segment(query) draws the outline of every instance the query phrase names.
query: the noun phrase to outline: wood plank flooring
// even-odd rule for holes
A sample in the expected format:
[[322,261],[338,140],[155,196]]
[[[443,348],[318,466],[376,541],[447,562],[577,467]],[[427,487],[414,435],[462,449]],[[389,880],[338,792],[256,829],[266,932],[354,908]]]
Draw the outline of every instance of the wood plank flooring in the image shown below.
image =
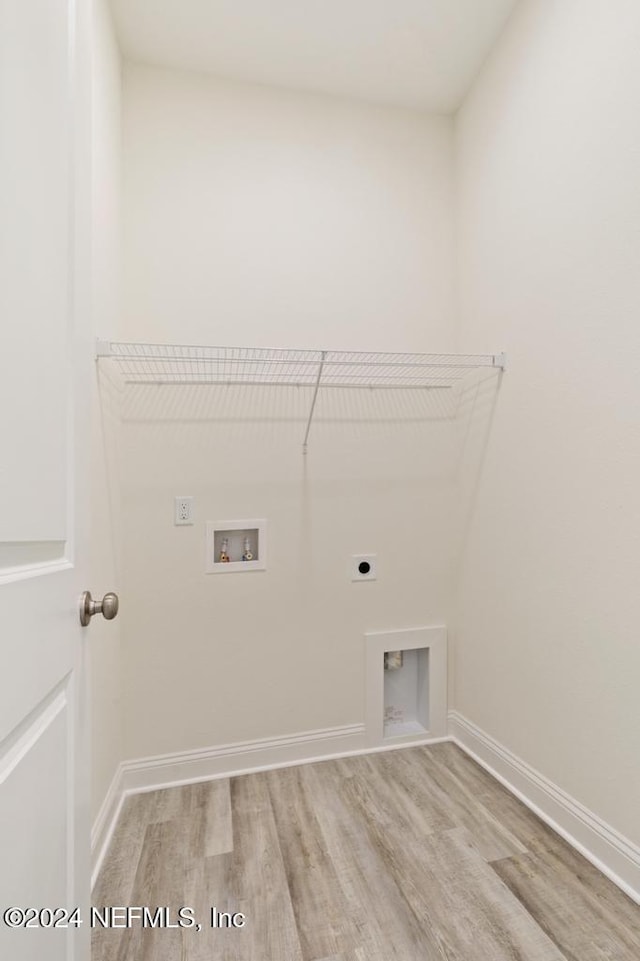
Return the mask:
[[[640,909],[458,748],[446,743],[293,767],[132,796],[126,802],[94,892],[94,905],[166,907],[174,924],[180,908],[190,906],[202,928],[145,928],[135,919],[130,928],[93,929],[93,961],[619,961],[640,960]],[[239,912],[247,918],[242,928],[211,927],[211,907],[230,916]]]

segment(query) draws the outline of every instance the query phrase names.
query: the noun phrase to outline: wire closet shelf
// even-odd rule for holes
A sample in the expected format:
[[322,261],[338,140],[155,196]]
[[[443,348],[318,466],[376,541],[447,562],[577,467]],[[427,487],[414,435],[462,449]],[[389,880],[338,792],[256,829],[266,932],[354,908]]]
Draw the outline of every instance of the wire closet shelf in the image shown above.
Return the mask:
[[263,386],[310,388],[312,392],[309,417],[303,448],[305,452],[318,391],[327,388],[378,390],[447,390],[453,388],[473,371],[482,368],[505,369],[505,354],[449,354],[377,352],[170,345],[116,342],[97,340],[97,358],[110,358],[116,365],[125,384]]

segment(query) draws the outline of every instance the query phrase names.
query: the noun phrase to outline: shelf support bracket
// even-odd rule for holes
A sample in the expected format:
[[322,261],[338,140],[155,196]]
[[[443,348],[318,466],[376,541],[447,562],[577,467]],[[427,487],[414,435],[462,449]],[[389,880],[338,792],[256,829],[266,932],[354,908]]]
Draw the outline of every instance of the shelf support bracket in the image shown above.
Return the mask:
[[317,375],[314,392],[312,400],[303,443],[303,455],[307,455],[308,441],[312,420],[315,408],[323,371],[327,351],[322,351],[321,356],[320,363]]

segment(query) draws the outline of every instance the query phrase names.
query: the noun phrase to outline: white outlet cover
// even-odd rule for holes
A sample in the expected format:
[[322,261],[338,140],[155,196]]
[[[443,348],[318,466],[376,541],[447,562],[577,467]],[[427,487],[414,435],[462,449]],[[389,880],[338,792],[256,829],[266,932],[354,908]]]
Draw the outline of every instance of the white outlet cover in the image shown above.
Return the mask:
[[372,554],[366,555],[353,555],[350,560],[349,569],[349,574],[352,581],[371,581],[377,579],[377,555]]
[[178,526],[193,525],[193,504],[194,498],[191,496],[177,496],[174,500],[174,524]]

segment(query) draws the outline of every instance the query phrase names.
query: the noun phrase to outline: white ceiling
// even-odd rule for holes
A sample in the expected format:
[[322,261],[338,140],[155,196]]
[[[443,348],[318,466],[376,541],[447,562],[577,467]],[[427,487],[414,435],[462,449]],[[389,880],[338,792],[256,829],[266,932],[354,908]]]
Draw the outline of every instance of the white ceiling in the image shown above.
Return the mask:
[[112,0],[121,45],[125,58],[150,64],[205,71],[223,78],[278,85],[448,113],[457,109],[517,0]]

